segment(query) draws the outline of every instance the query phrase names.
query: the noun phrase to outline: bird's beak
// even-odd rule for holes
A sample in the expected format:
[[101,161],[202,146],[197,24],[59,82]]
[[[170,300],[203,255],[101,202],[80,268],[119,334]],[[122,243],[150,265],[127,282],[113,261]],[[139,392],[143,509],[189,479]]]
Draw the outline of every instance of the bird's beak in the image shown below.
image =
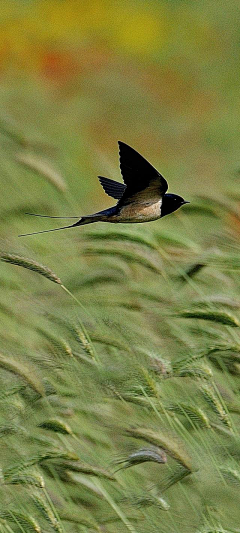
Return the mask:
[[189,204],[191,202],[187,201],[184,201],[183,204]]

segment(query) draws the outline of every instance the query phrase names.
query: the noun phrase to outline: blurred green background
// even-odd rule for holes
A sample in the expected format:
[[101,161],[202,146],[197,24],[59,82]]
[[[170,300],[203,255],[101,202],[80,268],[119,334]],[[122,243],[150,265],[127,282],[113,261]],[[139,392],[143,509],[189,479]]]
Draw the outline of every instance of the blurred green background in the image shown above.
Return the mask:
[[[239,533],[240,440],[239,436],[240,340],[239,233],[240,229],[239,90],[239,1],[149,1],[5,0],[0,7],[0,176],[1,182],[0,371],[0,525],[2,533],[55,531],[69,533],[85,531],[148,533]],[[18,238],[18,234],[57,227],[62,222],[26,216],[27,212],[67,216],[82,216],[114,204],[102,189],[96,176],[101,175],[120,180],[117,140],[126,142],[145,156],[169,181],[169,191],[181,195],[192,203],[163,220],[145,224],[112,226],[103,223],[49,234]]]
[[[14,116],[23,129],[51,137],[54,130],[56,144],[58,140],[66,147],[62,155],[69,154],[68,145],[72,146],[72,168],[63,168],[72,187],[71,174],[79,173],[82,180],[91,183],[99,169],[99,151],[117,173],[116,142],[118,138],[134,146],[156,162],[171,179],[171,185],[178,181],[181,194],[209,188],[209,181],[221,185],[223,172],[231,172],[238,164],[239,138],[238,134],[239,84],[239,44],[238,25],[239,5],[237,1],[230,0],[226,7],[214,1],[191,2],[183,1],[119,2],[105,1],[87,2],[74,0],[12,1],[6,0],[1,8],[1,37],[0,60],[2,105],[6,112]],[[87,180],[85,163],[89,174]]]

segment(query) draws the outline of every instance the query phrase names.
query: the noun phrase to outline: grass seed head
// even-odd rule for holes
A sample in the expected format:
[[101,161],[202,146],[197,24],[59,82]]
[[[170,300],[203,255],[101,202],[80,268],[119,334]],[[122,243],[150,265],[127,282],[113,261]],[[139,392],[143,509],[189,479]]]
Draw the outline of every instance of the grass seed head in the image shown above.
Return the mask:
[[19,526],[20,530],[26,532],[24,531],[31,533],[41,533],[42,531],[40,526],[34,517],[30,515],[13,510],[7,510],[1,511],[0,509],[0,519],[6,520],[6,521],[11,523],[12,524]]
[[14,265],[22,267],[35,272],[56,283],[62,285],[62,283],[60,279],[53,271],[37,262],[31,259],[22,257],[18,255],[5,252],[0,252],[0,259],[5,262],[10,263]]
[[132,467],[132,466],[147,462],[154,462],[160,464],[165,464],[167,461],[167,456],[164,451],[157,447],[153,447],[149,448],[142,448],[135,451],[130,454],[125,458],[116,460],[116,464],[123,464],[119,469],[123,468],[123,469]]
[[58,520],[53,511],[44,497],[38,494],[36,494],[32,496],[32,500],[38,510],[43,516],[52,528],[58,533],[62,533],[62,529],[61,525]]
[[240,323],[238,319],[234,316],[229,313],[222,311],[205,311],[201,309],[199,310],[185,311],[179,312],[178,317],[181,318],[188,318],[206,320],[215,322],[224,325],[234,327],[239,327]]
[[46,420],[38,425],[39,427],[52,431],[63,434],[68,434],[72,435],[73,433],[70,427],[63,421],[59,419],[48,419],[50,420]]

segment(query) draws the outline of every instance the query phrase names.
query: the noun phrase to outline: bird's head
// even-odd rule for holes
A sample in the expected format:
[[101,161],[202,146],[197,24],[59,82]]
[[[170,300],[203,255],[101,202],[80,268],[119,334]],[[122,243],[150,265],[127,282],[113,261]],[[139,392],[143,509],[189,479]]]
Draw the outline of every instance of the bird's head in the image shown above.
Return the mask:
[[185,204],[190,203],[190,202],[184,200],[181,196],[174,194],[165,194],[163,197],[162,201],[161,212],[161,217],[165,216],[175,211]]

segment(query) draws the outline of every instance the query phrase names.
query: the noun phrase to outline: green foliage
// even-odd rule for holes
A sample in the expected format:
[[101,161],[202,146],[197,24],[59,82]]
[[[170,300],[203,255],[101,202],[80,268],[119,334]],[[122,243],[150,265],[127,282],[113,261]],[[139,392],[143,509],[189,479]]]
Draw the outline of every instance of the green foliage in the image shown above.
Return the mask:
[[[0,90],[0,170],[1,177],[0,330],[1,345],[0,364],[0,525],[3,533],[21,533],[103,531],[107,533],[227,533],[239,531],[240,385],[240,314],[239,175],[233,172],[239,165],[239,123],[236,111],[240,83],[232,81],[233,65],[238,74],[239,47],[236,43],[238,4],[234,0],[227,15],[218,2],[206,1],[202,10],[197,2],[153,2],[153,9],[160,10],[163,21],[169,9],[171,31],[162,50],[151,52],[152,63],[140,66],[133,61],[135,26],[130,9],[125,4],[119,23],[119,41],[128,38],[129,62],[108,58],[106,48],[111,35],[99,41],[100,52],[92,46],[94,31],[109,20],[104,11],[98,19],[85,2],[79,4],[83,18],[89,16],[95,26],[83,41],[88,50],[76,47],[76,61],[81,61],[81,76],[71,83],[28,79],[2,79]],[[114,225],[100,224],[18,239],[19,234],[54,228],[57,221],[45,218],[25,216],[30,212],[53,216],[81,216],[107,207],[112,201],[104,195],[97,180],[98,172],[118,180],[117,140],[118,136],[141,151],[169,179],[169,189],[191,200],[191,204],[161,221],[136,225]],[[61,42],[61,33],[67,25],[63,10],[56,19],[50,16],[54,53],[48,61],[55,63]],[[74,2],[58,2],[62,9],[68,5],[75,32]],[[148,19],[143,19],[139,34],[149,35]],[[225,73],[217,72],[214,65],[223,56]],[[16,1],[23,13],[39,2],[26,2],[24,8]],[[226,24],[233,24],[231,35],[225,37]],[[27,18],[28,33],[33,40],[34,30]],[[48,10],[58,1],[42,3]],[[199,33],[204,37],[200,54]],[[210,51],[214,41],[217,51],[215,55]],[[66,48],[73,49],[72,36]],[[145,4],[136,2],[141,12]],[[22,56],[26,42],[21,41]],[[173,47],[174,27],[177,38]],[[45,34],[46,11],[42,39]]]
[[[226,246],[221,215],[218,211],[217,227],[219,232],[218,251],[209,252],[205,234],[200,240],[192,241],[191,230],[185,228],[183,237],[172,230],[170,235],[148,226],[112,229],[105,225],[60,235],[32,237],[19,243],[16,237],[16,218],[22,232],[29,231],[29,220],[36,230],[45,219],[25,219],[17,208],[10,221],[14,237],[1,247],[10,251],[1,253],[2,271],[0,309],[3,317],[0,386],[2,469],[0,489],[2,524],[17,531],[45,531],[49,528],[58,532],[72,533],[73,529],[96,531],[106,528],[109,533],[124,531],[172,531],[180,533],[202,531],[228,530],[238,523],[239,514],[233,496],[240,483],[238,463],[239,451],[240,404],[238,395],[240,369],[239,306],[237,298],[240,287],[236,269],[228,269],[231,252]],[[214,511],[208,511],[208,522],[202,520],[208,494]],[[64,195],[54,200],[59,208],[67,202]],[[159,527],[159,513],[164,513],[164,524]],[[9,152],[8,165],[15,164]],[[47,284],[43,277],[59,285]],[[180,519],[176,518],[176,501]],[[174,225],[174,216],[168,223]]]

